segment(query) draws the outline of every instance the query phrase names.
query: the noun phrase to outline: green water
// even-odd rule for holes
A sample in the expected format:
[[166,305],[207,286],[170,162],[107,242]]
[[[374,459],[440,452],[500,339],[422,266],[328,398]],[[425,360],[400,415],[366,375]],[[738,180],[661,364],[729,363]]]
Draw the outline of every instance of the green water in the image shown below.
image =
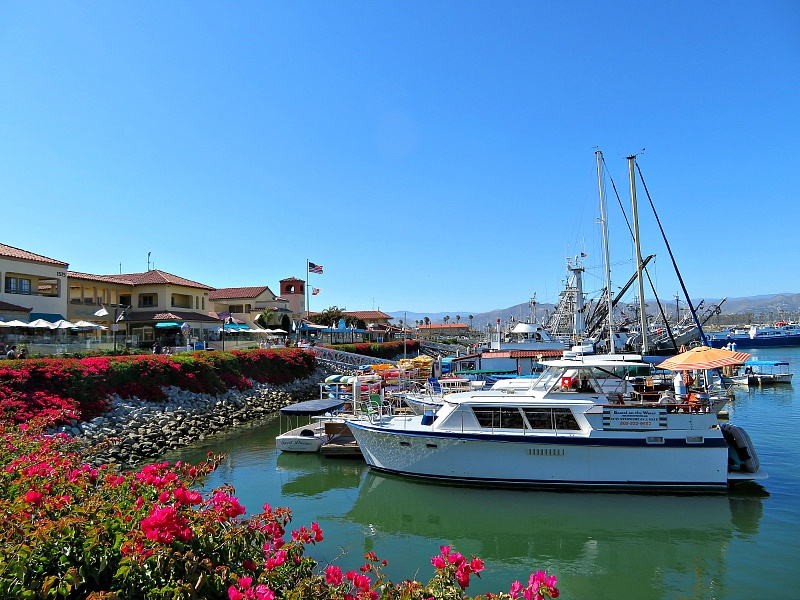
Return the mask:
[[207,490],[226,482],[234,485],[241,502],[254,513],[265,503],[292,508],[295,527],[319,521],[326,539],[309,553],[324,565],[333,561],[347,569],[358,567],[367,550],[389,560],[388,575],[397,581],[409,577],[427,580],[434,572],[429,560],[444,543],[466,555],[475,554],[486,560],[487,571],[468,589],[472,593],[507,591],[514,579],[526,580],[530,572],[541,568],[558,577],[563,598],[582,600],[612,598],[731,598],[800,599],[800,573],[796,570],[800,551],[800,445],[796,428],[800,420],[800,348],[757,351],[757,358],[789,360],[797,381],[794,386],[739,390],[730,408],[732,422],[744,426],[752,437],[769,479],[758,484],[743,484],[727,494],[697,495],[614,494],[483,489],[435,484],[369,472],[363,460],[277,453],[273,439],[279,432],[278,420],[229,435],[216,437],[164,458],[200,462],[210,449],[228,456],[207,483]]

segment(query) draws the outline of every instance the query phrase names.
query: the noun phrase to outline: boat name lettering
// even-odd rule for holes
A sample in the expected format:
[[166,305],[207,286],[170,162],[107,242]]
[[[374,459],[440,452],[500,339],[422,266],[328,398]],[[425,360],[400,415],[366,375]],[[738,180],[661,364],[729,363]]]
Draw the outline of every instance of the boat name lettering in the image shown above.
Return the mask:
[[667,425],[666,409],[662,408],[651,409],[637,408],[628,408],[624,409],[614,408],[605,408],[603,414],[603,429],[665,429]]

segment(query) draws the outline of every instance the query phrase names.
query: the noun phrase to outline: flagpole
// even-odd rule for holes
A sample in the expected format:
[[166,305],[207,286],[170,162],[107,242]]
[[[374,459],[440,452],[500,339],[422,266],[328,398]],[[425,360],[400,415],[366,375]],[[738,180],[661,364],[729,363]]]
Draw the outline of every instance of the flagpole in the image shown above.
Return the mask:
[[309,315],[310,301],[308,293],[309,277],[309,259],[307,259],[306,282],[304,293],[306,302],[306,319]]

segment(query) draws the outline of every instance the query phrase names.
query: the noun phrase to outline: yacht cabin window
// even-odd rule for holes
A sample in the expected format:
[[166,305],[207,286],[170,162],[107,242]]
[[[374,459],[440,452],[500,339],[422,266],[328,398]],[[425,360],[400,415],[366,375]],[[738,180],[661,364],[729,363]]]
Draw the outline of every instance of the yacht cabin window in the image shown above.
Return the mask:
[[475,406],[473,410],[480,427],[490,429],[512,429],[580,431],[580,427],[570,408],[523,408],[524,414],[516,407],[505,407]]
[[473,410],[477,420],[481,427],[492,429],[498,428],[507,429],[525,429],[524,421],[518,408],[514,407],[474,407]]

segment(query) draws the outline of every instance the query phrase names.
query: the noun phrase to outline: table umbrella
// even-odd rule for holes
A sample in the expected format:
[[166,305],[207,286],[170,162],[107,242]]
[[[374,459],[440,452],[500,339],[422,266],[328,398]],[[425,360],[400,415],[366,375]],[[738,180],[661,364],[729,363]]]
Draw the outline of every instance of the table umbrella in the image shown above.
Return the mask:
[[709,370],[731,365],[742,364],[752,356],[748,353],[718,349],[705,346],[698,346],[688,351],[669,358],[657,365],[658,368],[674,371],[697,370]]

